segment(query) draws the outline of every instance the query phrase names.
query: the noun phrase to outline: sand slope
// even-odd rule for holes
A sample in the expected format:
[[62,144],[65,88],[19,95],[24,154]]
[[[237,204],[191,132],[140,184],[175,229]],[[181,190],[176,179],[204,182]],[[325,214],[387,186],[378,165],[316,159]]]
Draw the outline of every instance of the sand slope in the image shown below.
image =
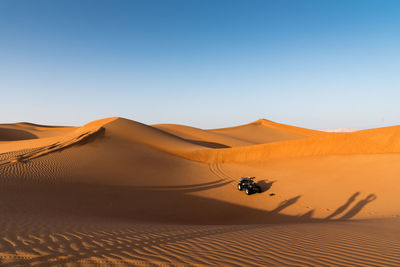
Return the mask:
[[[114,117],[91,122],[81,127],[49,127],[25,124],[3,125],[0,129],[0,211],[0,264],[44,264],[52,261],[58,264],[122,264],[127,265],[172,263],[178,265],[184,263],[203,265],[337,265],[399,265],[398,237],[387,230],[396,228],[400,214],[398,193],[400,169],[400,127],[389,127],[349,133],[327,133],[279,124],[264,120],[234,128],[205,130],[179,125],[147,125],[122,118]],[[261,194],[247,196],[235,188],[239,176],[256,176],[263,190]],[[250,260],[238,256],[243,249],[252,256]]]
[[224,148],[240,146],[245,146],[254,144],[253,142],[240,139],[219,133],[208,130],[204,130],[192,127],[182,125],[166,124],[162,124],[160,125],[152,125],[155,127],[162,130],[183,138],[202,144],[211,148]]
[[400,126],[394,127],[390,127],[350,133],[328,133],[325,135],[319,135],[307,138],[269,143],[250,146],[227,149],[216,151],[207,150],[197,151],[186,155],[186,157],[195,160],[206,162],[214,161],[229,162],[237,162],[256,161],[280,158],[292,158],[316,156],[338,155],[365,154],[400,153]]
[[25,140],[34,139],[53,136],[57,136],[65,134],[73,130],[76,127],[65,127],[49,126],[39,125],[27,123],[17,123],[13,124],[0,124],[0,142],[5,141],[10,141]]
[[255,144],[260,144],[280,141],[298,139],[302,138],[322,135],[326,135],[328,133],[303,128],[282,124],[274,122],[264,119],[260,119],[252,123],[240,126],[225,128],[210,130],[210,131],[222,134],[246,141]]

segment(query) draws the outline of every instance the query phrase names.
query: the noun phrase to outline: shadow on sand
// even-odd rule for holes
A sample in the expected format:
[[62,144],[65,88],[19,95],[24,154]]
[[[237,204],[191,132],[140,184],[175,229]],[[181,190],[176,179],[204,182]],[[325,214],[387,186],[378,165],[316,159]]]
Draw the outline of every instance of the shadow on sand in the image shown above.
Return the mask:
[[35,135],[27,131],[17,129],[2,127],[0,127],[0,141],[11,141],[26,140],[37,139],[39,138]]
[[351,218],[358,214],[366,205],[373,201],[377,199],[377,196],[374,194],[370,194],[365,198],[363,199],[358,202],[348,211],[339,219],[342,220],[346,220]]
[[344,213],[345,214],[341,216],[338,220],[346,220],[350,219],[359,213],[366,205],[375,200],[376,200],[377,196],[374,194],[370,194],[365,198],[359,201],[349,210],[345,213],[344,212],[347,210],[360,194],[360,192],[356,192],[351,196],[349,198],[344,204],[339,207],[331,214],[324,219],[327,220],[332,220],[333,217],[336,217],[340,215]]
[[268,179],[262,179],[264,180],[257,181],[257,186],[258,184],[261,188],[261,191],[262,193],[268,191],[277,180],[271,181],[266,180]]
[[[221,179],[211,182],[189,185],[167,186],[123,186],[76,184],[31,184],[25,183],[21,184],[9,182],[0,188],[0,211],[12,213],[16,211],[24,213],[62,215],[69,215],[123,219],[130,220],[193,224],[250,224],[273,223],[317,222],[329,220],[343,213],[358,196],[358,192],[351,196],[348,201],[325,219],[312,218],[312,212],[299,216],[281,214],[282,211],[298,202],[301,196],[299,195],[281,202],[276,208],[270,211],[266,211],[208,198],[197,196],[190,193],[222,187],[229,184],[230,180]],[[339,219],[343,220],[350,219],[360,212],[364,206],[377,198],[372,194],[360,201]]]
[[288,223],[296,221],[296,216],[283,215],[278,212],[295,203],[299,198],[293,199],[282,205],[273,211],[269,212],[222,201],[196,196],[190,193],[217,188],[231,184],[230,180],[221,179],[211,182],[199,184],[172,186],[140,186],[136,187],[130,186],[94,185],[84,184],[30,184],[25,182],[24,185],[9,183],[0,187],[0,211],[11,214],[15,212],[29,214],[57,216],[76,216],[131,220],[147,222],[196,224],[249,224],[272,223]]
[[[337,220],[346,220],[355,216],[369,203],[377,199],[373,193],[358,202],[346,212],[360,193],[356,192],[348,200],[325,219],[313,219],[314,209],[300,216],[285,215],[280,213],[297,203],[301,199],[301,195],[280,202],[277,207],[269,212],[211,199],[195,196],[189,193],[225,186],[232,181],[222,179],[206,183],[174,186],[146,186],[136,187],[77,184],[53,184],[3,183],[0,189],[0,226],[6,226],[10,233],[17,232],[19,237],[29,242],[18,242],[18,247],[11,246],[0,238],[0,247],[9,254],[15,254],[17,247],[19,251],[39,249],[47,254],[23,259],[16,258],[10,263],[0,262],[1,266],[12,266],[46,264],[50,261],[55,265],[63,265],[96,256],[103,255],[112,257],[119,255],[126,257],[125,252],[132,256],[132,251],[142,251],[148,253],[147,249],[157,245],[168,244],[227,233],[231,233],[266,226],[264,224],[285,223],[320,222],[334,221],[331,218],[344,214]],[[91,230],[84,226],[71,226],[71,222],[75,222],[75,218],[88,222],[101,221],[124,223],[133,222],[131,229],[110,230],[106,228]],[[19,231],[15,227],[22,227],[27,224],[43,228],[40,233]],[[159,224],[147,234],[147,223]],[[169,228],[161,223],[181,225],[177,228]],[[59,235],[60,221],[65,232]],[[209,225],[208,228],[188,226],[191,225]],[[62,246],[62,252],[52,249]],[[79,249],[74,249],[75,244],[79,244]],[[142,260],[139,255],[137,260]]]
[[326,217],[327,220],[331,219],[336,216],[344,212],[355,200],[360,193],[361,192],[356,192],[341,206],[336,209],[333,213]]
[[301,195],[299,195],[297,196],[287,200],[282,201],[275,209],[270,212],[273,214],[277,214],[283,210],[284,209],[296,203],[301,197]]

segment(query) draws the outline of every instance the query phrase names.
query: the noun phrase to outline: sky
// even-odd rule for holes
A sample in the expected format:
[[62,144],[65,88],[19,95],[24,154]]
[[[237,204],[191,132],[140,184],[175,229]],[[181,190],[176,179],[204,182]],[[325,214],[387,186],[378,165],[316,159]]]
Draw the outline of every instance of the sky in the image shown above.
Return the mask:
[[54,0],[0,0],[0,123],[24,121],[52,125],[81,125],[97,119],[114,116],[120,116],[147,124],[168,123],[184,124],[202,128],[218,128],[248,123],[263,118],[278,122],[315,129],[338,128],[344,127],[362,129],[400,124],[400,1],[370,0],[295,1],[219,0],[132,0],[128,1]]

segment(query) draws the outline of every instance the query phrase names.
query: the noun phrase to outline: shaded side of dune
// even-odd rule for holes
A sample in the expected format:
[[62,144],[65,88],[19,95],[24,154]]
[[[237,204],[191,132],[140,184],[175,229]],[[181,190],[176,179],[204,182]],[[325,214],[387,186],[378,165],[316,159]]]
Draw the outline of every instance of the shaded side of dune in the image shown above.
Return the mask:
[[[205,134],[203,130],[171,125],[154,127],[120,118],[103,125],[107,130],[127,140],[144,144],[164,152],[190,160],[208,163],[219,162],[237,162],[256,161],[280,158],[288,158],[333,155],[394,153],[400,153],[400,127],[389,127],[343,134],[325,133],[271,122],[263,120],[244,126],[226,128],[226,133],[221,129],[215,130],[218,134],[218,138],[211,134]],[[267,139],[269,131],[278,131],[282,139],[261,144],[242,146],[228,147],[232,139],[237,137],[228,136],[230,131],[239,131],[247,136],[256,135],[264,135]],[[190,139],[191,136],[201,136],[196,139]],[[182,137],[171,133],[183,134]],[[228,134],[225,140],[221,136]],[[289,138],[285,134],[295,135]],[[206,137],[213,138],[208,141]],[[169,131],[160,130],[164,128]],[[213,142],[217,140],[222,143]]]
[[6,127],[2,126],[4,127],[0,127],[0,141],[8,141],[25,140],[36,139],[39,137],[38,136],[28,131]]
[[169,133],[187,140],[193,140],[196,142],[208,142],[217,143],[223,145],[219,147],[227,147],[244,146],[256,144],[254,143],[231,137],[230,136],[214,132],[208,130],[204,130],[188,126],[171,124],[161,124],[157,125],[153,125],[151,126]]
[[[63,139],[69,139],[77,134],[91,132],[95,129],[104,128],[109,135],[116,136],[129,142],[139,143],[164,152],[189,160],[207,163],[220,162],[237,162],[256,161],[280,158],[288,158],[333,155],[394,153],[400,153],[400,127],[389,127],[343,134],[322,133],[317,131],[277,124],[263,120],[249,125],[230,128],[215,130],[217,133],[183,126],[165,125],[154,127],[122,118],[109,118],[90,123],[71,132],[58,138]],[[247,136],[255,135],[268,137],[268,133],[273,132],[282,138],[262,144],[244,145],[232,140],[240,140],[228,135],[232,131],[238,131]],[[40,139],[36,148],[40,149],[47,146],[51,146],[61,142],[53,141],[45,143],[46,139]],[[35,148],[34,142],[29,142],[29,148]],[[288,138],[287,134],[296,136]],[[229,147],[232,143],[236,147]],[[224,137],[225,133],[229,136]],[[1,145],[5,147],[6,143]]]
[[[121,221],[135,221],[164,223],[197,224],[211,225],[216,224],[280,224],[284,223],[325,222],[329,221],[331,217],[318,219],[312,217],[312,211],[295,216],[283,214],[286,209],[300,201],[301,195],[296,196],[283,201],[271,210],[261,210],[236,204],[198,196],[191,193],[222,187],[232,182],[222,179],[216,181],[198,184],[171,186],[121,186],[72,183],[57,183],[57,184],[10,181],[1,184],[0,191],[0,213],[7,216],[22,215],[28,218],[33,215],[38,216],[50,217],[77,216],[84,218],[98,218]],[[342,207],[337,208],[342,215],[334,220],[348,220],[355,216],[367,205],[376,199],[376,195],[372,194],[357,202],[354,207],[346,210]]]
[[280,211],[289,206],[296,203],[298,197],[273,211],[264,211],[229,203],[191,195],[190,193],[222,186],[226,184],[223,180],[203,186],[169,187],[148,187],[114,186],[79,184],[51,184],[9,183],[1,185],[0,202],[0,212],[4,215],[11,216],[20,214],[28,218],[32,215],[39,216],[66,216],[95,217],[112,220],[147,221],[165,223],[204,224],[247,224],[307,222],[319,220],[309,218],[305,219],[300,216],[292,216],[281,214]]

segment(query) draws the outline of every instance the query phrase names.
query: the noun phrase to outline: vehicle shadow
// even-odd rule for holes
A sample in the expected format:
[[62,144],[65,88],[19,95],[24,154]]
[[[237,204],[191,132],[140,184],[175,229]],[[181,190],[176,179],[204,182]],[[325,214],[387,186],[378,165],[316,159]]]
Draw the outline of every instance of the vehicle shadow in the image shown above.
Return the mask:
[[[280,202],[276,208],[267,211],[209,198],[199,196],[192,193],[228,186],[232,181],[222,179],[200,184],[169,186],[123,186],[68,183],[62,184],[30,184],[24,181],[23,185],[11,182],[0,187],[0,211],[7,211],[11,213],[15,211],[30,214],[50,214],[69,215],[123,219],[131,220],[194,224],[223,224],[298,223],[301,216],[282,214],[283,210],[297,203],[300,199],[301,195],[296,196]],[[326,218],[312,218],[313,213],[302,217],[301,222],[320,222],[330,220],[346,211],[360,193],[356,192],[342,205]],[[368,204],[377,198],[375,194],[371,194],[361,200],[343,215],[339,220],[346,220],[355,216]]]
[[[356,199],[360,192],[355,193],[326,219],[313,218],[314,210],[309,211],[302,215],[287,215],[282,212],[298,203],[302,195],[295,196],[279,203],[276,208],[268,211],[251,208],[213,199],[197,196],[189,193],[227,186],[229,181],[223,179],[205,183],[173,186],[137,186],[117,186],[68,183],[60,185],[51,184],[5,183],[0,188],[0,229],[18,233],[27,242],[16,242],[18,248],[0,238],[0,246],[5,253],[14,254],[18,251],[27,251],[39,248],[48,253],[30,259],[28,258],[7,264],[0,262],[2,266],[44,264],[51,261],[60,265],[99,255],[113,255],[134,250],[141,251],[156,245],[172,243],[225,233],[235,232],[251,228],[264,227],[268,224],[314,223],[347,220],[355,216],[368,204],[377,198],[375,194],[370,194],[358,202],[339,219],[330,219],[345,212]],[[183,228],[174,231],[162,229],[144,236],[143,231],[136,227],[126,232],[99,230],[90,231],[85,227],[81,229],[68,230],[61,235],[51,227],[53,219],[61,221],[66,230],[74,222],[79,220],[93,222],[102,221],[122,223],[144,223],[141,225],[157,224],[178,225]],[[18,227],[24,229],[27,225],[42,228],[41,233],[17,231]],[[71,243],[82,244],[77,251]],[[62,252],[52,250],[62,245]],[[199,225],[191,230],[186,228]],[[16,236],[12,239],[19,240],[20,236]],[[203,228],[204,224],[211,228]],[[62,226],[55,226],[56,230]]]
[[264,179],[259,181],[258,180],[257,185],[259,185],[261,189],[261,193],[268,191],[277,180],[271,181],[266,180],[268,179]]
[[[8,187],[7,192],[0,193],[0,229],[8,229],[7,240],[0,239],[2,252],[12,255],[23,251],[34,257],[16,258],[9,262],[0,262],[0,266],[16,266],[47,265],[50,261],[53,265],[62,266],[94,257],[119,257],[150,264],[153,255],[150,249],[176,243],[191,242],[205,237],[237,232],[264,227],[272,223],[301,223],[338,221],[313,218],[314,209],[300,216],[291,216],[280,213],[299,202],[301,195],[280,202],[276,208],[270,211],[260,211],[218,201],[201,198],[195,196],[176,194],[181,191],[197,190],[187,185],[185,189],[170,187],[166,190],[135,188],[124,190],[120,187],[80,185],[74,184],[61,187],[34,188],[30,185],[24,190],[25,194],[15,195],[17,188]],[[357,214],[366,205],[377,198],[373,193],[360,201],[340,219],[346,220]],[[219,180],[214,183],[193,186],[199,188],[211,186],[223,186]],[[229,225],[217,224],[216,215],[220,215],[221,222],[231,220]],[[105,225],[92,226],[93,222],[103,222],[108,221]],[[10,207],[5,206],[4,200],[9,200]],[[238,216],[249,220],[237,220]],[[144,223],[140,223],[140,219],[148,219]],[[35,254],[39,249],[43,254]],[[149,255],[148,259],[142,255]]]
[[201,184],[170,186],[124,186],[84,184],[73,183],[57,184],[43,183],[37,184],[24,182],[23,185],[11,182],[0,187],[0,212],[5,211],[9,214],[17,213],[47,216],[69,216],[106,218],[110,220],[119,219],[147,222],[196,224],[206,225],[247,224],[294,223],[298,221],[298,217],[279,213],[284,209],[296,203],[301,196],[298,196],[283,202],[273,210],[267,211],[209,198],[199,196],[192,193],[213,189],[229,185],[232,181],[222,179]]

